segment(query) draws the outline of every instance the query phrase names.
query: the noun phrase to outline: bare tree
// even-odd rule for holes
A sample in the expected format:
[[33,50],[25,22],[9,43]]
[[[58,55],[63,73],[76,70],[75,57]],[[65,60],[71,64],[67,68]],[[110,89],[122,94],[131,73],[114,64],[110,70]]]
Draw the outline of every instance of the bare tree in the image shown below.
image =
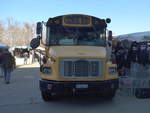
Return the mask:
[[23,32],[24,35],[23,36],[24,43],[25,45],[29,45],[31,40],[34,36],[34,24],[24,23]]
[[3,24],[2,20],[1,22],[0,20],[0,43],[3,43],[2,40],[4,36],[4,32],[5,30]]
[[3,26],[3,24],[0,20],[0,42],[1,42],[7,45],[12,46],[22,46],[24,45],[29,46],[30,42],[30,40],[34,37],[35,33],[35,25],[34,23],[30,24],[32,23],[27,23],[27,22],[22,24],[14,19],[12,18],[7,18],[5,26]]
[[18,38],[17,34],[19,26],[19,22],[18,22],[12,18],[7,18],[6,22],[6,26],[5,35],[3,41],[4,43],[10,46],[13,46],[15,44],[15,40],[17,40],[17,36]]

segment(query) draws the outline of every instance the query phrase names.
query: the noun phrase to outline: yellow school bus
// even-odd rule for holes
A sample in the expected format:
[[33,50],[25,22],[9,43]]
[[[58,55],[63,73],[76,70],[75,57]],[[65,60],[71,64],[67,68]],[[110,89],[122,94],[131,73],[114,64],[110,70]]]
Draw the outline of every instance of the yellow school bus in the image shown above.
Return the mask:
[[55,98],[53,97],[57,95],[80,94],[97,94],[101,95],[106,98],[111,99],[115,96],[115,93],[118,87],[118,76],[117,71],[116,64],[112,64],[111,60],[112,32],[107,30],[107,24],[111,22],[110,18],[106,19],[101,19],[93,16],[80,14],[71,14],[69,15],[65,15],[49,18],[47,22],[38,22],[36,30],[37,38],[34,38],[30,43],[32,48],[34,49],[40,45],[45,46],[45,54],[42,61],[40,68],[41,73],[40,74],[40,86],[41,94],[44,100],[48,101]]

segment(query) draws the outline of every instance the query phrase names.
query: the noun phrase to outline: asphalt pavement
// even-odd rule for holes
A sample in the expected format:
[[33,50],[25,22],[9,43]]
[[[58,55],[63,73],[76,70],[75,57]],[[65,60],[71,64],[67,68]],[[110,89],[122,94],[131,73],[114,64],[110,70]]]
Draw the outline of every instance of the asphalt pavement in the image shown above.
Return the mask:
[[121,93],[117,93],[115,97],[112,101],[105,100],[99,97],[92,97],[88,96],[84,97],[76,97],[72,96],[68,97],[61,97],[61,98],[54,101],[48,102],[44,102],[41,97],[39,87],[39,67],[38,63],[33,63],[35,64],[31,64],[20,66],[12,73],[12,76],[10,84],[5,84],[3,78],[0,78],[0,113],[149,113],[150,111],[150,99],[138,99],[132,96],[124,95],[119,94]]

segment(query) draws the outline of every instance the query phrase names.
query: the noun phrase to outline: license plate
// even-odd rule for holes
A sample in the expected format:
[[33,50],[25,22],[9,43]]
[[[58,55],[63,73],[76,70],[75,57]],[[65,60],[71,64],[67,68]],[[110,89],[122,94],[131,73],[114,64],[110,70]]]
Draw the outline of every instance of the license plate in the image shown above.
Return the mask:
[[88,84],[76,84],[76,88],[88,88]]

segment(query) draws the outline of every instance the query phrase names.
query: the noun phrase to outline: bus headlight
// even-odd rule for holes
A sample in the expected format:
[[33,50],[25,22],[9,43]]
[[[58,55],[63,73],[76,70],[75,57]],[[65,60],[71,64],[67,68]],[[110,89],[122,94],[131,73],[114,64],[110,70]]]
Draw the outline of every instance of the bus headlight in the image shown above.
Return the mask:
[[117,67],[109,67],[109,75],[116,75],[117,73]]
[[43,67],[42,69],[42,73],[47,74],[53,73],[52,72],[52,71],[51,67]]

